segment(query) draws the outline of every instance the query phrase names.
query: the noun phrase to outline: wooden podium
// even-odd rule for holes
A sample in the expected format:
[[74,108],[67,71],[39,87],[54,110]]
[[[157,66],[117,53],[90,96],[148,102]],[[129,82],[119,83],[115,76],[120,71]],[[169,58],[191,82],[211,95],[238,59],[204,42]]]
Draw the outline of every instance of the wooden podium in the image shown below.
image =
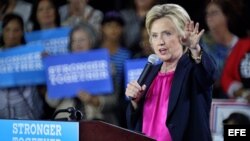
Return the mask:
[[117,126],[100,121],[81,121],[79,125],[80,125],[79,136],[80,134],[80,141],[155,141],[155,140],[138,133],[122,128]]

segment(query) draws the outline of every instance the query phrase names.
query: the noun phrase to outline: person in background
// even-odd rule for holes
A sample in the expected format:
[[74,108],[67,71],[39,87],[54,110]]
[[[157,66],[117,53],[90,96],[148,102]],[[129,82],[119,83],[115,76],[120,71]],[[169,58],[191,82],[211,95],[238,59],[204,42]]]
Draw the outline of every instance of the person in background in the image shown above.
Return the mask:
[[[43,101],[42,97],[38,92],[36,86],[15,86],[17,87],[1,88],[0,91],[0,118],[7,119],[34,119],[38,120],[43,118],[44,111],[43,110]],[[1,47],[2,45],[1,51],[25,44],[24,33],[24,23],[22,19],[19,15],[10,13],[5,15],[2,26],[3,32],[1,35],[0,41]]]
[[124,39],[126,47],[130,49],[131,48],[134,46],[139,39],[140,33],[140,26],[143,21],[145,18],[146,14],[151,7],[155,4],[156,4],[156,0],[133,0],[134,4],[134,5],[132,8],[123,10],[121,12],[123,18],[125,22],[124,31]]
[[145,26],[145,20],[141,23],[140,30],[140,37],[136,44],[131,48],[132,52],[133,53],[134,53],[132,58],[146,58],[151,54],[153,54],[153,51],[151,47],[150,46],[149,40],[149,36],[147,32],[147,30]]
[[222,74],[221,79],[221,84],[224,91],[228,96],[230,98],[241,99],[247,101],[245,102],[250,102],[250,38],[248,37],[249,38],[240,39],[235,46],[226,61],[225,64]]
[[127,103],[125,96],[123,95],[124,91],[124,65],[123,65],[125,61],[126,60],[131,58],[131,52],[122,45],[122,36],[124,24],[124,22],[122,18],[120,13],[115,11],[110,11],[105,14],[103,19],[101,23],[102,39],[101,43],[101,47],[104,48],[108,49],[112,66],[114,81],[115,87],[114,85],[115,93],[120,96],[118,102],[119,104],[117,113],[120,120],[120,125],[125,128],[125,111]]
[[[116,116],[114,111],[117,103],[117,94],[113,94],[101,95],[94,96],[87,92],[83,90],[80,90],[75,98],[53,99],[48,98],[50,97],[46,97],[46,101],[48,102],[50,106],[55,108],[58,109],[65,109],[69,107],[75,107],[83,112],[87,120],[100,120],[117,125],[118,125],[117,117]],[[73,28],[70,33],[69,42],[69,50],[73,53],[83,52],[88,51],[96,47],[97,45],[97,35],[95,31],[92,26],[87,23],[80,23],[74,27]],[[68,117],[68,114],[60,114],[57,118]]]
[[146,17],[146,26],[150,39],[149,39],[151,46],[155,53],[163,62],[157,65],[153,66],[145,79],[144,83],[141,87],[137,81],[133,81],[128,84],[126,89],[125,96],[132,98],[127,109],[127,122],[128,128],[142,133],[159,141],[212,141],[209,125],[209,116],[212,99],[212,89],[215,78],[217,72],[215,63],[212,59],[199,44],[200,39],[204,32],[204,30],[199,31],[199,24],[192,21],[184,8],[175,4],[165,4],[161,5],[157,5],[151,8]]
[[55,0],[37,0],[34,4],[32,10],[31,17],[30,15],[30,20],[29,31],[34,31],[48,29],[59,27],[60,27],[61,23],[60,22],[60,17],[57,6],[54,1]]
[[246,115],[242,113],[236,112],[231,113],[228,117],[229,118],[224,119],[223,122],[224,125],[249,125],[250,123],[250,121],[249,116]]
[[[1,0],[0,5],[0,27],[4,16],[9,13],[15,13],[21,16],[23,20],[25,25],[28,23],[28,19],[31,13],[32,4],[31,6],[31,4],[26,2],[27,1],[19,0]],[[2,31],[1,29],[0,31]],[[26,29],[26,26],[25,27]]]
[[88,23],[96,29],[97,33],[99,32],[100,28],[100,24],[103,17],[103,16],[102,12],[94,8],[87,4],[88,2],[88,0],[68,0],[68,4],[67,4],[63,6],[59,9],[62,22],[62,25],[71,26],[77,25],[78,23],[82,22],[86,22]]
[[[213,98],[227,98],[226,94],[222,91],[220,82],[221,78],[222,71],[224,67],[224,64],[232,50],[239,40],[239,37],[242,37],[247,34],[243,32],[239,33],[240,28],[241,27],[236,25],[236,23],[241,21],[241,8],[242,6],[241,1],[237,1],[237,2],[230,0],[212,0],[214,1],[209,1],[209,2],[206,7],[206,21],[209,31],[203,36],[202,41],[204,44],[204,50],[215,59],[219,71],[215,85],[214,84]],[[243,22],[241,22],[241,23],[243,27]]]

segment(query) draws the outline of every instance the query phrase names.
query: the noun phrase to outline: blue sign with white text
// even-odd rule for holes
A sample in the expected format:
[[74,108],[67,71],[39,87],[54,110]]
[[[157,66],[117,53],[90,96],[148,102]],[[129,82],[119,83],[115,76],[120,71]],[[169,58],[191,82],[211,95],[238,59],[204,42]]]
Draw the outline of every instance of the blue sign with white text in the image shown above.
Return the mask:
[[37,31],[31,32],[26,33],[25,36],[26,40],[29,44],[40,43],[45,47],[45,51],[49,53],[51,55],[64,54],[68,52],[68,38],[70,30],[70,28],[68,27],[62,27],[60,28],[50,29]]
[[140,59],[134,59],[126,60],[124,67],[126,68],[124,68],[125,72],[125,88],[126,86],[129,82],[130,82],[134,80],[137,80],[142,72],[144,67],[145,66],[147,62],[147,58],[144,58]]
[[4,120],[0,120],[0,124],[1,126],[0,131],[0,135],[1,141],[53,141],[79,141],[79,124],[78,122],[74,122],[50,121],[41,121],[21,120],[6,120],[2,119]]
[[0,86],[1,88],[6,87],[10,87],[24,85],[28,85],[41,84],[46,82],[44,70],[42,61],[42,57],[41,55],[44,50],[43,46],[42,46],[38,44],[36,45],[26,45],[20,46],[6,50],[0,51]]
[[74,96],[81,91],[85,91],[93,95],[98,95],[111,94],[113,91],[113,85],[112,81],[109,54],[106,49],[99,49],[85,52],[56,56],[51,56],[44,59],[45,68],[46,72],[48,93],[49,97],[53,98],[70,97]]

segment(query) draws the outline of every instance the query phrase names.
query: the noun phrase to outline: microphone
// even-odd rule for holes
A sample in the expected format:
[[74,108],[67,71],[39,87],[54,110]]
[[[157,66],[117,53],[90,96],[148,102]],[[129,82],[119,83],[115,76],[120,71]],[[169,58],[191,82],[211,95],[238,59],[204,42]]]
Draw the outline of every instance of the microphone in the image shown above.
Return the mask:
[[[159,58],[156,54],[152,54],[148,57],[148,61],[146,65],[145,65],[143,70],[137,81],[140,86],[142,86],[144,84],[148,74],[149,74],[153,66],[157,64],[158,63],[160,59]],[[129,100],[133,100],[136,98],[129,97]]]
[[[73,107],[69,107],[66,109],[60,109],[56,111],[55,112],[52,116],[52,119],[55,119],[56,115],[60,113],[67,112],[65,113],[70,113],[70,117],[69,115],[70,120],[78,121],[83,119],[84,116],[83,116],[82,112],[78,110]],[[67,120],[67,118],[62,118],[64,119],[60,119],[63,120]]]

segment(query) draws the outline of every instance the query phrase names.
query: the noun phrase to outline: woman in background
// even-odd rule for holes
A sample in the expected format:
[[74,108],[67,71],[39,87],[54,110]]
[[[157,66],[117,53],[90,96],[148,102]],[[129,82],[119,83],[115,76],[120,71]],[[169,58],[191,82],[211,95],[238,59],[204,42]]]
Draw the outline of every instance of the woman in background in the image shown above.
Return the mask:
[[[117,94],[98,95],[94,96],[84,90],[80,90],[75,98],[51,99],[48,96],[46,99],[50,106],[51,106],[57,109],[65,109],[69,107],[75,107],[80,110],[84,112],[86,119],[91,120],[102,120],[107,122],[110,123],[118,125],[117,119],[114,111],[117,103]],[[95,31],[92,27],[92,26],[87,23],[80,23],[74,27],[73,28],[70,33],[69,42],[69,49],[72,53],[76,53],[88,51],[96,47],[97,45],[97,36]],[[61,114],[59,115],[55,118],[59,118],[68,117],[68,114]]]
[[33,31],[40,30],[49,29],[53,28],[60,27],[60,17],[57,6],[53,0],[37,0],[34,4],[32,10],[31,16],[30,19],[31,24],[29,28],[29,31]]
[[[0,118],[9,119],[41,119],[44,113],[43,108],[43,101],[41,96],[38,92],[36,86],[15,86],[17,87],[1,88],[0,91]],[[7,14],[3,19],[3,25],[2,23],[3,32],[1,36],[0,41],[2,48],[1,48],[3,52],[6,49],[10,49],[17,46],[26,44],[25,43],[24,36],[24,25],[23,21],[21,17],[15,14]]]

